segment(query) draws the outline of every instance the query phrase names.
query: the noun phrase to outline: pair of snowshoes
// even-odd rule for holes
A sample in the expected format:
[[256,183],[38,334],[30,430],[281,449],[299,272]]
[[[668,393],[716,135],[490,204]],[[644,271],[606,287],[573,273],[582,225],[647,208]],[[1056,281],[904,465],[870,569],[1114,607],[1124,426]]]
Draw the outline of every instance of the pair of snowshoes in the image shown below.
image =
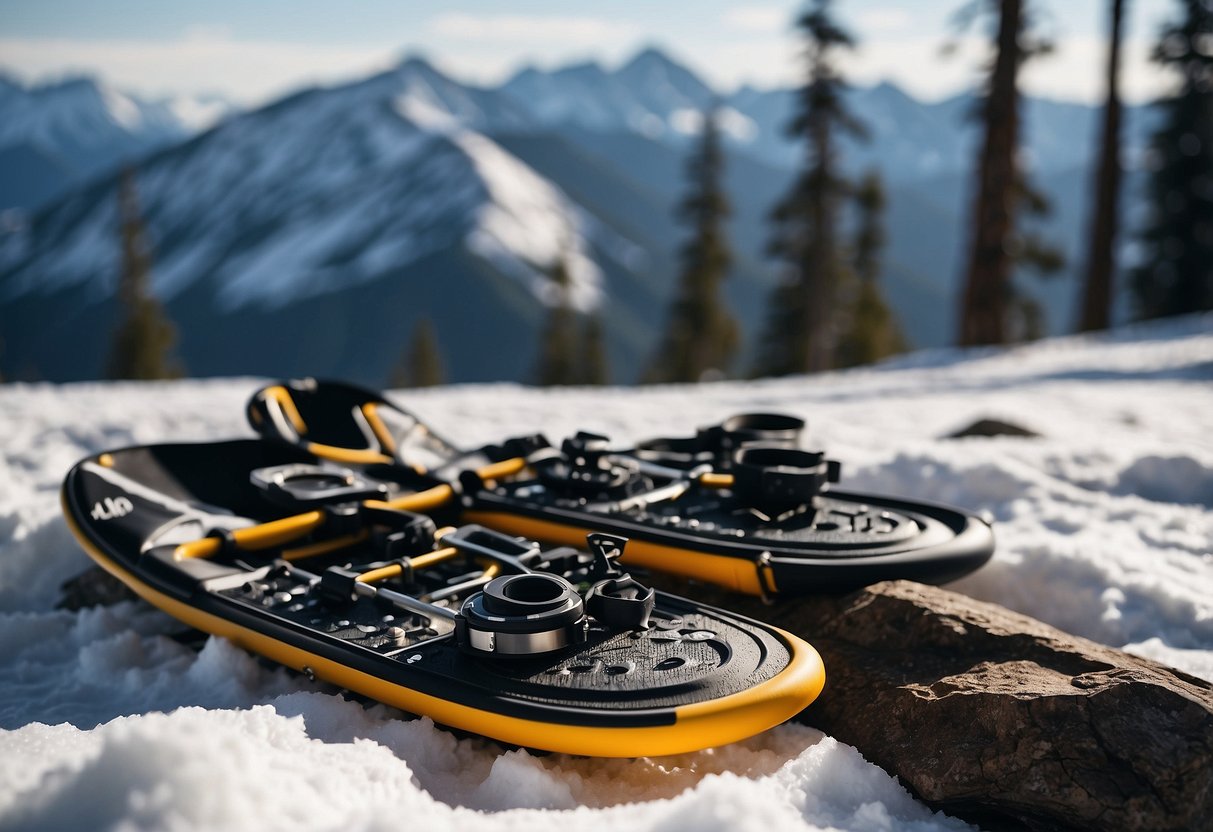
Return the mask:
[[89,555],[145,599],[184,622],[309,675],[448,725],[517,745],[578,754],[632,756],[678,753],[735,741],[778,724],[810,704],[825,683],[820,658],[808,643],[777,628],[647,588],[626,570],[641,565],[765,596],[841,590],[892,577],[945,581],[980,566],[993,552],[989,526],[956,509],[833,491],[840,467],[819,453],[799,450],[800,420],[774,415],[744,415],[688,438],[656,440],[613,450],[605,438],[582,433],[554,447],[537,435],[469,451],[459,449],[410,414],[377,395],[343,384],[307,380],[269,386],[253,395],[247,413],[262,439],[128,448],[88,457],[70,471],[63,488],[64,514]]

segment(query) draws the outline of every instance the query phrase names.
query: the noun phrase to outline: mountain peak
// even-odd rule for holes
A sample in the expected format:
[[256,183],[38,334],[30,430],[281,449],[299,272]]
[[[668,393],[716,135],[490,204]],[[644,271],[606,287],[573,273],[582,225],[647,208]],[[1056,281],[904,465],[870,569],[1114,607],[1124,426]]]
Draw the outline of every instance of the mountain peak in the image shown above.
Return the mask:
[[445,81],[450,80],[446,75],[436,68],[429,58],[422,53],[410,52],[390,71],[401,76],[418,76],[426,78],[437,78]]
[[100,93],[103,88],[103,84],[98,79],[83,75],[72,75],[38,85],[32,91],[41,94],[60,95],[67,94],[71,95]]
[[646,73],[655,72],[675,73],[696,76],[691,70],[676,61],[657,46],[646,46],[618,69],[620,74]]
[[631,90],[647,109],[664,117],[674,110],[688,108],[699,110],[709,105],[716,96],[709,86],[689,68],[679,63],[657,47],[650,46],[643,49],[614,73],[615,78]]

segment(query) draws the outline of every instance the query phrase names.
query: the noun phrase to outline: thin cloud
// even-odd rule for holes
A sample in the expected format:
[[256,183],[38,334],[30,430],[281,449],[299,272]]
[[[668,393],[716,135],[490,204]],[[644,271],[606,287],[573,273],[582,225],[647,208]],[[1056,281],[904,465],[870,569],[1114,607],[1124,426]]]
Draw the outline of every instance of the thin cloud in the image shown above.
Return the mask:
[[787,9],[771,6],[743,6],[730,9],[724,15],[724,22],[730,27],[751,32],[773,33],[781,31],[788,27],[791,18]]
[[[887,36],[863,39],[855,51],[841,56],[844,72],[853,83],[868,84],[888,79],[922,100],[936,100],[972,88],[981,83],[981,67],[989,53],[989,41],[974,35],[957,40],[957,53],[946,59],[940,56],[941,37],[900,38]],[[1029,94],[1064,100],[1099,103],[1104,95],[1103,73],[1107,46],[1103,39],[1091,36],[1058,39],[1054,53],[1029,62],[1023,70],[1021,88]],[[1149,61],[1150,44],[1146,39],[1126,39],[1122,70],[1122,94],[1127,101],[1140,102],[1156,97],[1167,89],[1168,81],[1165,73]]]
[[[399,41],[343,46],[232,38],[224,28],[192,28],[171,40],[44,38],[0,38],[0,63],[29,80],[83,73],[97,75],[119,88],[147,96],[217,92],[240,104],[257,105],[310,84],[330,84],[363,77],[398,62],[403,47]],[[543,18],[520,16],[476,17],[450,14],[431,19],[431,25],[461,33],[440,35],[426,26],[429,57],[457,79],[495,84],[524,61],[554,66],[573,59],[622,59],[648,38],[629,24],[586,17]],[[938,55],[942,37],[887,35],[861,39],[858,51],[843,55],[844,72],[856,84],[890,80],[920,98],[937,99],[975,86],[988,44],[977,36],[961,40],[959,54],[946,61]],[[769,36],[738,37],[713,46],[709,60],[703,60],[683,42],[674,40],[692,67],[726,92],[744,80],[764,86],[799,84],[802,70],[797,39],[788,33]],[[1060,38],[1055,54],[1027,64],[1023,87],[1033,94],[1094,103],[1102,100],[1106,43],[1097,36]],[[1140,37],[1125,40],[1123,82],[1126,100],[1145,101],[1168,91],[1169,76],[1149,60],[1150,38]]]
[[639,37],[639,30],[627,21],[613,21],[604,18],[581,16],[514,15],[475,15],[463,13],[446,13],[435,16],[428,21],[427,28],[435,34],[454,40],[482,42],[546,42],[564,45],[593,46],[606,40]]
[[5,64],[27,79],[44,79],[84,73],[97,75],[116,87],[149,96],[188,93],[217,92],[245,104],[258,104],[307,85],[360,77],[390,66],[399,57],[397,45],[345,47],[270,41],[234,40],[216,30],[193,29],[178,39],[153,41],[116,39],[100,40],[65,38],[0,38],[0,53]]
[[883,7],[861,11],[856,17],[856,29],[864,33],[887,32],[900,30],[909,26],[912,21],[910,13],[905,8],[891,7]]

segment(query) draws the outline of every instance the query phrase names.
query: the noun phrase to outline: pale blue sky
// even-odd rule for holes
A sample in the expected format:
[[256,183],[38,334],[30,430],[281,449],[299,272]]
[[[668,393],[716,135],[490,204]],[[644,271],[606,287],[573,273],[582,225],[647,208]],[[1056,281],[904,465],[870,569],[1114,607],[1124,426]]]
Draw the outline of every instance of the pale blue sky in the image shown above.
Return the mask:
[[[386,66],[406,52],[420,51],[461,79],[496,82],[526,62],[547,66],[592,57],[614,64],[643,45],[660,45],[726,90],[745,82],[766,85],[788,82],[795,73],[795,40],[788,27],[801,2],[716,0],[690,2],[569,4],[543,0],[424,2],[369,0],[340,4],[318,0],[201,1],[185,0],[0,0],[0,65],[26,79],[53,77],[79,71],[96,73],[123,88],[149,94],[215,91],[247,103],[262,102],[306,83],[332,83]],[[948,33],[950,16],[963,0],[923,0],[899,3],[888,0],[839,0],[838,13],[861,40],[862,47],[849,61],[848,70],[859,83],[889,78],[923,97],[937,98],[972,84],[979,46],[975,37],[958,59],[942,60],[937,53]],[[1038,0],[1059,46],[1057,55],[1030,68],[1025,84],[1033,92],[1059,98],[1095,100],[1101,95],[1102,34],[1106,26],[1107,0]],[[1142,98],[1157,93],[1166,79],[1145,59],[1158,25],[1179,5],[1173,0],[1132,0],[1125,83],[1131,98]]]

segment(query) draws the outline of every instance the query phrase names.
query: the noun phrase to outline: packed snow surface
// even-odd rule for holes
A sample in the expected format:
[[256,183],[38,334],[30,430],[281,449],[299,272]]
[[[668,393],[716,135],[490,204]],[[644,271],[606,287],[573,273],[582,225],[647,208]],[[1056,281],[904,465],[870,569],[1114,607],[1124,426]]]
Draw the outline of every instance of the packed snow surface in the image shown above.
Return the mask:
[[[262,663],[222,640],[210,639],[199,654],[169,637],[180,625],[140,602],[70,613],[53,609],[60,582],[89,566],[58,514],[57,488],[64,473],[80,456],[126,444],[247,435],[242,405],[260,380],[0,387],[0,818],[2,829],[442,829],[451,828],[562,829],[961,829],[960,821],[930,811],[854,749],[803,725],[789,724],[729,747],[671,758],[601,760],[504,750],[485,740],[462,738],[382,706],[364,708],[330,689]],[[458,441],[471,444],[540,429],[555,437],[581,427],[629,439],[683,432],[740,411],[788,411],[810,419],[811,441],[843,461],[848,486],[958,504],[994,518],[999,549],[991,564],[953,588],[1028,613],[1070,631],[1167,662],[1204,678],[1213,678],[1213,316],[1096,337],[1060,339],[1007,351],[921,353],[871,369],[785,380],[632,390],[535,390],[510,385],[461,387],[393,395]],[[1042,438],[939,438],[984,416],[1017,422]]]

